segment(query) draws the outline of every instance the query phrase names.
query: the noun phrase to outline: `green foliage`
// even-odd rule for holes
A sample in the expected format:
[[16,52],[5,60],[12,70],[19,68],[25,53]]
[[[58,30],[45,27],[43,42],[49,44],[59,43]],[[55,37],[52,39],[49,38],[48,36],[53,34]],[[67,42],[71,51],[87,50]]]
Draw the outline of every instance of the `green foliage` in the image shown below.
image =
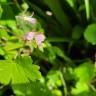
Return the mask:
[[89,19],[90,17],[90,3],[89,5],[90,1],[89,3],[90,0],[85,0],[86,13],[86,18]]
[[76,0],[66,0],[66,3],[67,1],[69,5],[74,8]]
[[92,24],[90,25],[86,28],[86,29],[84,33],[84,36],[86,40],[94,45],[96,44],[96,24]]
[[75,28],[73,28],[72,37],[73,40],[76,41],[74,40],[79,40],[81,37],[83,33],[83,28],[79,26],[75,26]]
[[82,82],[89,83],[92,79],[94,75],[94,67],[91,62],[86,62],[82,64],[77,68],[75,70],[76,75],[80,82]]
[[96,5],[96,0],[20,0],[0,0],[0,96],[57,96],[96,96],[96,59],[95,61],[96,49],[95,47],[96,43]]
[[76,80],[78,80],[76,84],[75,88],[72,88],[72,94],[77,95],[75,96],[80,96],[81,93],[82,95],[83,96],[87,96],[89,93],[93,96],[95,96],[91,94],[93,93],[90,93],[90,85],[91,87],[90,83],[91,85],[91,81],[95,75],[94,68],[94,67],[91,62],[86,62],[82,64],[77,68],[75,70],[76,77],[79,78]]
[[52,96],[51,92],[48,90],[47,86],[46,86],[43,84],[39,82],[29,82],[31,83],[22,84],[18,84],[13,86],[14,92],[16,95],[17,96]]
[[1,65],[0,70],[0,74],[1,72],[0,76],[1,80],[0,78],[0,82],[4,84],[9,84],[7,83],[12,82],[12,84],[17,84],[28,83],[29,81],[30,80],[35,81],[33,80],[40,79],[41,76],[38,70],[39,70],[39,67],[37,65],[33,65],[32,62],[32,61],[30,57],[18,57],[15,61],[7,60],[1,60],[0,63],[0,67]]
[[0,18],[2,16],[2,12],[3,12],[1,5],[0,7]]
[[53,71],[49,72],[47,77],[49,81],[48,82],[48,87],[50,85],[52,87],[61,86],[62,84],[62,82],[60,76],[60,71],[56,71],[52,70]]

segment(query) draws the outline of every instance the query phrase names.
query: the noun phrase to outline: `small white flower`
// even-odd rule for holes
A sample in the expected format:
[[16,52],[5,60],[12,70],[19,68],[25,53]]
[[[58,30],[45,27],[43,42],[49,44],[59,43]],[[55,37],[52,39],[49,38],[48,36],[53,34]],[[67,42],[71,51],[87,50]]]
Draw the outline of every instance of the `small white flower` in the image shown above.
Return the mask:
[[31,16],[16,16],[16,19],[19,19],[27,21],[33,24],[34,24],[38,21],[36,19]]
[[38,21],[34,18],[25,16],[23,17],[24,19],[25,20],[33,24],[34,24]]

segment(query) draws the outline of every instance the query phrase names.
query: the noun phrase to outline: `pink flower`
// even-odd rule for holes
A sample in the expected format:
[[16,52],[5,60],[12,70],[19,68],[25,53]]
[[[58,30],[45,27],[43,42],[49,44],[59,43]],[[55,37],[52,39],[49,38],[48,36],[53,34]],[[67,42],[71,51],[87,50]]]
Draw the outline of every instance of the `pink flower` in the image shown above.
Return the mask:
[[28,32],[25,36],[25,40],[29,40],[29,41],[33,39],[35,35],[35,32]]
[[39,48],[42,48],[43,40],[44,42],[45,38],[44,34],[41,33],[29,32],[25,35],[24,40],[29,41],[33,40],[34,39],[35,40],[37,45],[38,45]]
[[42,43],[45,39],[45,36],[41,33],[37,33],[35,36],[35,40],[39,48],[42,47]]

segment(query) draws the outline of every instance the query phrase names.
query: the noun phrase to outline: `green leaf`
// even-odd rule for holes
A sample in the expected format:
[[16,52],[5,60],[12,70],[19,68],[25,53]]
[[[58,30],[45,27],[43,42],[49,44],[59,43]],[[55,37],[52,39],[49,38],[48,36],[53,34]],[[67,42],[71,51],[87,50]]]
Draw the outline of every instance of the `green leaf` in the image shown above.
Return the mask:
[[85,2],[86,14],[86,18],[89,19],[90,17],[90,2],[89,1],[91,0],[84,0]]
[[5,53],[2,47],[0,47],[0,55],[4,55]]
[[74,71],[71,67],[65,68],[64,66],[63,70],[63,74],[66,81],[69,80],[73,80],[75,77]]
[[3,10],[0,4],[0,18],[1,18]]
[[0,29],[0,38],[3,38],[1,37],[8,39],[9,37],[9,36],[6,30],[4,29]]
[[31,82],[29,83],[24,84],[14,85],[13,88],[14,92],[16,95],[17,96],[52,96],[51,92],[49,91],[46,85],[42,84],[39,82]]
[[90,90],[90,86],[89,88],[88,84],[80,82],[77,82],[75,88],[72,88],[71,92],[72,94],[72,96],[96,96],[96,91]]
[[90,79],[91,81],[93,77],[95,72],[95,69],[92,63],[90,62],[86,62],[80,65],[80,66],[75,69],[75,73],[77,78],[78,78],[80,82],[89,83],[90,81]]
[[52,87],[57,86],[61,86],[62,84],[61,78],[60,75],[60,71],[54,70],[50,71],[47,75],[48,81],[49,79],[48,84],[50,86],[54,86]]
[[67,3],[73,8],[74,8],[75,4],[76,1],[74,0],[66,0]]
[[17,43],[10,42],[6,43],[6,45],[4,46],[4,50],[7,51],[9,51],[17,49],[22,47],[24,45],[21,43]]
[[[66,55],[59,47],[55,47],[55,46],[51,48],[52,51],[58,56],[59,56],[65,60],[67,62],[68,62],[72,63],[71,59],[67,56]],[[52,50],[52,49],[53,49],[54,50]]]
[[1,60],[0,63],[0,82],[4,84],[8,84],[11,80],[12,84],[19,84],[31,82],[29,80],[35,81],[36,79],[40,79],[41,75],[39,71],[39,67],[37,65],[33,65],[32,62],[31,57],[26,57],[28,56],[24,57],[19,57],[15,60],[17,61],[5,60]]
[[54,89],[52,90],[53,96],[63,96],[61,90],[57,89]]
[[72,35],[72,39],[75,40],[79,40],[82,35],[83,31],[83,27],[82,29],[80,26],[75,26],[73,29]]
[[0,2],[2,2],[6,3],[8,1],[6,0],[0,0]]
[[56,55],[54,51],[52,50],[52,46],[51,46],[47,48],[48,52],[47,50],[47,56],[49,60],[50,61],[54,61],[56,59]]
[[4,54],[5,59],[9,60],[10,59],[11,60],[15,58],[17,54],[17,51],[15,50],[10,51],[6,52],[5,56]]
[[[87,84],[86,83],[78,82],[77,81],[76,88],[72,88],[72,89],[71,93],[77,96],[79,96],[77,95],[84,92],[88,92],[89,90],[89,88]],[[86,96],[85,94],[84,96]]]
[[64,58],[64,52],[59,48],[54,46],[53,48],[52,46],[54,53],[55,51],[56,55],[61,57]]
[[96,24],[92,24],[90,25],[86,28],[86,29],[84,33],[84,36],[86,40],[94,45],[96,45]]

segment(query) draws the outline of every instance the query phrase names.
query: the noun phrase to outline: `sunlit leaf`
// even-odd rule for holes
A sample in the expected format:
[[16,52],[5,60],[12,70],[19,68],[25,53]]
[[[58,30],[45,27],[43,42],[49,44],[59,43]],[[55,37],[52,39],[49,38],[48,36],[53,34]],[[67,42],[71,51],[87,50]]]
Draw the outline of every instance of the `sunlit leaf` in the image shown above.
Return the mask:
[[85,2],[86,14],[86,18],[89,19],[90,17],[90,2],[89,1],[91,0],[84,0]]
[[74,8],[74,7],[76,0],[66,0],[70,6]]
[[82,82],[89,83],[90,81],[90,79],[91,81],[94,75],[94,71],[95,71],[93,64],[90,62],[86,62],[82,64],[74,70],[76,71],[75,72],[76,76],[80,82]]
[[89,88],[87,84],[85,83],[79,82],[76,84],[76,88],[72,88],[72,94],[76,95],[77,96],[79,95],[77,94],[83,93],[84,91],[85,95],[83,96],[86,96],[86,91],[87,93],[89,90]]
[[3,49],[2,48],[1,46],[0,49],[0,55],[4,55],[5,53]]
[[49,79],[48,84],[50,86],[54,86],[52,87],[57,86],[61,86],[62,84],[61,78],[60,75],[60,71],[58,71],[52,70],[54,71],[50,71],[47,75],[48,81]]
[[10,38],[9,37],[9,36],[6,30],[2,28],[1,30],[0,28],[0,38],[2,38],[2,37],[6,39]]
[[37,65],[33,65],[32,62],[31,58],[29,57],[19,57],[15,60],[17,61],[7,60],[1,60],[0,63],[0,82],[4,84],[8,84],[10,82],[13,84],[19,84],[31,82],[29,80],[35,81],[36,79],[40,79],[41,75],[39,71],[39,67]]

